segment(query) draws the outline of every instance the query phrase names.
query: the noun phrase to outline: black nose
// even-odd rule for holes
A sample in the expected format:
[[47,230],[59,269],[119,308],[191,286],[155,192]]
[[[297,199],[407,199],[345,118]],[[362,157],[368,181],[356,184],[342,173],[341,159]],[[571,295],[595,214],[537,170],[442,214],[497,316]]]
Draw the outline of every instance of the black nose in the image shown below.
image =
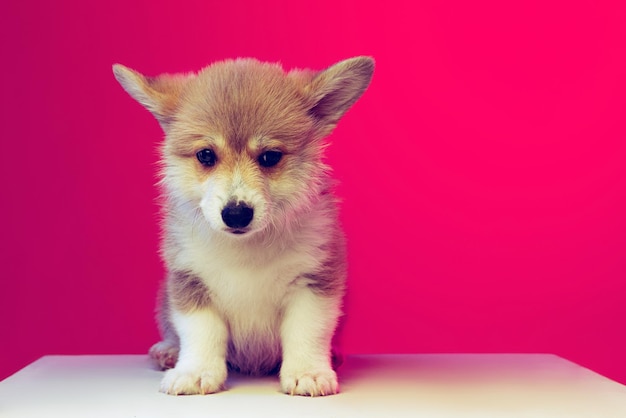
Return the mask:
[[224,222],[228,227],[233,228],[243,228],[249,225],[253,217],[254,212],[253,209],[244,203],[229,202],[224,208],[221,213],[222,218]]

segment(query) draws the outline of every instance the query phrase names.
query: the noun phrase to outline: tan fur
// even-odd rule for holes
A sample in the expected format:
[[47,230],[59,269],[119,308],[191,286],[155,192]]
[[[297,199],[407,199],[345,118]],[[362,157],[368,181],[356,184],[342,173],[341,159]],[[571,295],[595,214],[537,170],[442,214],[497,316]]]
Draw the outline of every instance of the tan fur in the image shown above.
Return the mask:
[[185,312],[203,308],[209,306],[211,301],[209,290],[201,278],[190,272],[173,271],[168,274],[167,286],[168,302],[177,310]]
[[[336,376],[330,367],[330,341],[336,326],[345,287],[346,263],[344,238],[337,221],[337,207],[328,168],[323,162],[324,139],[367,87],[373,71],[373,60],[363,57],[344,61],[320,72],[299,69],[286,73],[280,66],[245,58],[216,63],[194,74],[147,77],[120,65],[114,65],[114,74],[126,91],[155,115],[167,135],[162,148],[162,186],[164,197],[164,231],[162,253],[169,273],[160,318],[164,340],[151,348],[151,355],[162,368],[177,366],[165,374],[161,389],[168,393],[210,393],[223,389],[226,363],[233,369],[254,374],[270,372],[280,367],[281,384],[285,392],[306,395],[334,394],[337,390]],[[253,209],[254,216],[243,229],[228,228],[222,211],[228,205],[240,202]],[[275,166],[263,167],[258,160],[265,151],[279,151],[283,156]],[[195,154],[204,149],[212,150],[217,161],[212,167],[201,164]]]

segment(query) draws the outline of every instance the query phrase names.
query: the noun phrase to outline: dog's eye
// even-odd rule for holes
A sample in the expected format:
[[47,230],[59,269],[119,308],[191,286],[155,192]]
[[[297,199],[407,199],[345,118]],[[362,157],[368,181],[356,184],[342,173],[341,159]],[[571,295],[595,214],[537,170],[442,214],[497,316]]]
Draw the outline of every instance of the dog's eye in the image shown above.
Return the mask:
[[263,167],[272,167],[276,165],[281,159],[283,154],[279,151],[274,150],[270,150],[263,153],[258,157],[259,164]]
[[215,153],[210,149],[202,149],[196,153],[196,156],[198,160],[202,165],[207,167],[214,166],[217,161],[217,157]]

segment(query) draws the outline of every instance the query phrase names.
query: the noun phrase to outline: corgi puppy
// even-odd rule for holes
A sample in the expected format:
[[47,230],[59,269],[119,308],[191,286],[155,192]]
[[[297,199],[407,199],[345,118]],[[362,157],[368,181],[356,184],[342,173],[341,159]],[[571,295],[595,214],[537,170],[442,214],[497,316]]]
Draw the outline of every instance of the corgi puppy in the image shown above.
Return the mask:
[[323,163],[324,140],[347,110],[358,100],[370,83],[375,64],[369,56],[344,60],[322,71],[302,70],[284,71],[281,66],[246,58],[217,62],[196,73],[148,77],[119,64],[113,66],[114,75],[124,89],[155,116],[164,131],[160,187],[163,195],[163,225],[162,254],[167,272],[159,316],[163,340],[152,347],[149,354],[165,373],[159,390],[172,395],[213,393],[224,389],[228,369],[251,374],[279,373],[282,392],[294,395],[317,396],[338,393],[337,377],[331,363],[331,341],[340,316],[346,276],[346,259],[344,237],[338,223],[338,210],[328,166]]

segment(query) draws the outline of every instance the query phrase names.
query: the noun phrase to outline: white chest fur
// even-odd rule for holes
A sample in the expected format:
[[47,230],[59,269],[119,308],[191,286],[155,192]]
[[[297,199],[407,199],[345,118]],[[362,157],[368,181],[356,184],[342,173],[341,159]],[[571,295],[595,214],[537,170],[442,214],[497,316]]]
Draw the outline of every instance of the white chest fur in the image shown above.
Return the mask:
[[199,276],[209,290],[211,303],[226,324],[229,334],[228,360],[234,368],[263,373],[277,366],[281,356],[280,329],[284,309],[294,291],[308,282],[301,275],[314,271],[325,258],[319,240],[303,240],[275,241],[271,244],[249,240],[239,240],[217,235],[201,235],[196,232],[181,243],[183,247],[177,253],[175,263],[178,268],[190,271]]

